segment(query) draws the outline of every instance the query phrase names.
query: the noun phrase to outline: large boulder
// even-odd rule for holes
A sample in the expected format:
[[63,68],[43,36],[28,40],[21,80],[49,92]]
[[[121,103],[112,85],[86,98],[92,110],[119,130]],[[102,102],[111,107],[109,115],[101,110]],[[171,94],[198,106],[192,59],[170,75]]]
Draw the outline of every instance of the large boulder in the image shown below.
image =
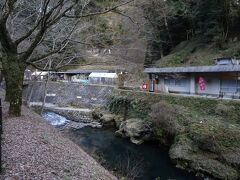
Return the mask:
[[114,126],[115,124],[115,115],[108,112],[99,108],[96,108],[92,113],[92,118],[96,121],[100,122],[103,126]]
[[[226,150],[222,152],[221,151],[221,156],[222,160],[226,162],[228,164],[232,165],[234,167],[240,170],[240,148],[233,148]],[[240,172],[239,173],[240,176]]]
[[100,120],[104,113],[103,110],[99,109],[101,108],[97,108],[93,110],[92,113],[92,118],[97,121],[101,121]]
[[115,124],[115,120],[114,122],[115,116],[116,115],[112,114],[106,113],[108,114],[103,114],[101,118],[100,117],[100,122],[105,126],[114,126]]
[[119,129],[115,134],[119,136],[126,137],[130,137],[131,142],[135,143],[136,144],[141,144],[145,141],[147,141],[151,140],[153,132],[151,123],[145,121],[141,119],[135,118],[131,119],[129,119],[120,123]]

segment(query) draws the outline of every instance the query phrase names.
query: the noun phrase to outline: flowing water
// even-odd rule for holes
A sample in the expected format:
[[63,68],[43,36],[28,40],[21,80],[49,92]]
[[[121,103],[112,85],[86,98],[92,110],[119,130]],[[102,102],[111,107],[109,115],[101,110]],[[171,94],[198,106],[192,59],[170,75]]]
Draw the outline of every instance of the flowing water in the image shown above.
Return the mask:
[[[96,129],[89,127],[84,127],[84,128],[70,131],[71,137],[70,135],[70,139],[80,146],[86,151],[91,154],[97,155],[98,158],[106,168],[116,171],[117,174],[122,174],[126,177],[127,176],[130,178],[135,177],[135,179],[144,180],[152,180],[159,179],[163,180],[168,179],[174,179],[185,180],[196,179],[193,175],[181,170],[177,169],[170,159],[168,153],[168,149],[163,146],[158,146],[157,144],[149,143],[141,145],[136,145],[132,143],[127,139],[120,138],[115,136],[114,133],[115,129],[107,128]],[[45,113],[44,118],[50,123],[54,114],[48,115],[48,113]],[[55,118],[60,118],[57,114]],[[67,120],[64,121],[67,123]]]
[[69,120],[68,120],[64,117],[52,112],[46,112],[44,113],[43,114],[43,118],[49,123],[54,126],[62,126],[69,122]]

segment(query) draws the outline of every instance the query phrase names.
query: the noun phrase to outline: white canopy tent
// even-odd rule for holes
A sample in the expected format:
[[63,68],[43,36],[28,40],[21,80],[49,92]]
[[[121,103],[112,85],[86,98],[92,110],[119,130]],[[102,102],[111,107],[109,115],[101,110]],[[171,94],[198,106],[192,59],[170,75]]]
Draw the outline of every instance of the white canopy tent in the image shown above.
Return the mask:
[[39,80],[43,80],[45,75],[46,77],[48,73],[49,72],[43,71],[34,71],[31,75],[33,79]]
[[117,84],[118,76],[116,73],[100,73],[94,72],[89,75],[89,79],[90,83],[95,84],[104,84],[113,85]]
[[102,78],[100,77],[105,78],[118,78],[118,75],[115,73],[94,73],[94,72],[90,74],[89,77],[90,79],[90,77],[95,78],[100,78],[98,77]]

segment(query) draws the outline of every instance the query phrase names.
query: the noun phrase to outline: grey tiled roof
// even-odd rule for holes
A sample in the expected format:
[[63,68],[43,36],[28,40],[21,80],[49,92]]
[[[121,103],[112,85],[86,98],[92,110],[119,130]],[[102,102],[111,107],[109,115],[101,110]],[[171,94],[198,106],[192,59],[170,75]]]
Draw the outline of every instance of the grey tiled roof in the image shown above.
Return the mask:
[[159,68],[147,68],[143,71],[146,73],[192,73],[197,72],[195,73],[212,72],[240,72],[240,65],[217,65],[213,66],[201,66],[183,67],[177,67]]
[[110,71],[108,70],[90,70],[78,69],[74,69],[72,70],[68,70],[65,72],[55,72],[58,74],[89,74],[93,72],[102,73],[107,73]]

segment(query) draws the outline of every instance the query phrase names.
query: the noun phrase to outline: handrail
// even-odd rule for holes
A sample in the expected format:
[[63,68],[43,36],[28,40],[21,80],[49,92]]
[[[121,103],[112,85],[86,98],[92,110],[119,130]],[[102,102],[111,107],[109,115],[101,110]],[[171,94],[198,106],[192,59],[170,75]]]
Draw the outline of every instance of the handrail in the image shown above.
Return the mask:
[[2,124],[2,106],[1,97],[0,99],[0,174],[2,171],[2,135],[3,131]]

